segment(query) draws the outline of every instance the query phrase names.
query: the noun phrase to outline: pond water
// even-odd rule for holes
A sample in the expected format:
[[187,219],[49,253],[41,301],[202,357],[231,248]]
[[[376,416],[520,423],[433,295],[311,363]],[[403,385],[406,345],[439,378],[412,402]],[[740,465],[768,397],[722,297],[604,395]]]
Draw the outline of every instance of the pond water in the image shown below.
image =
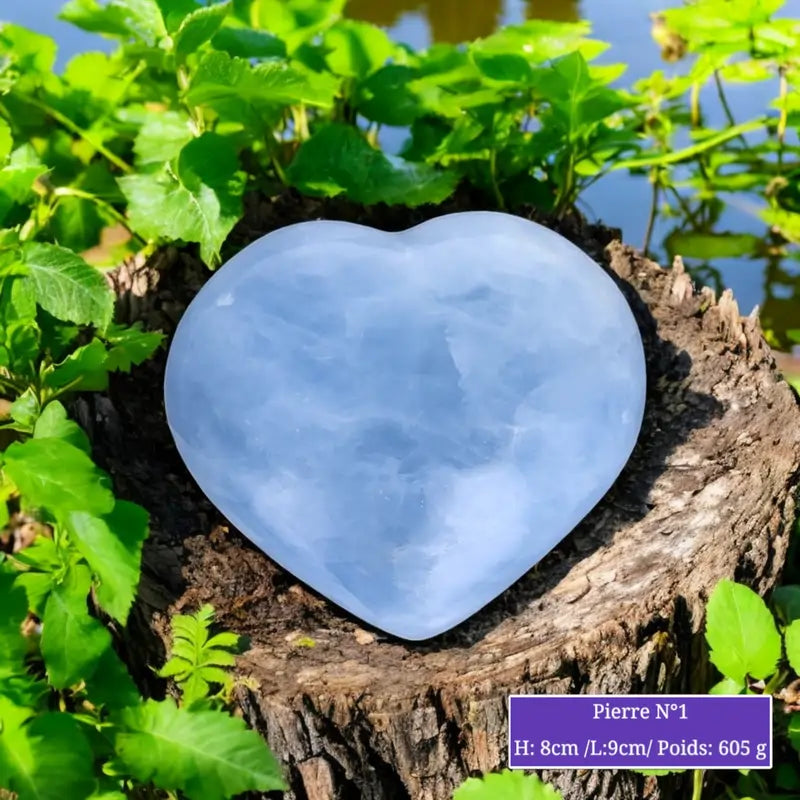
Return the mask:
[[[679,4],[679,0],[426,0],[350,0],[348,14],[387,27],[395,38],[418,48],[435,41],[458,42],[486,35],[499,26],[534,18],[569,21],[589,19],[594,37],[611,44],[598,61],[605,63],[626,63],[629,68],[618,84],[626,86],[660,68],[668,74],[686,66],[663,63],[660,51],[650,36],[651,12]],[[716,287],[731,287],[744,314],[759,305],[764,326],[774,331],[779,342],[788,347],[785,330],[800,328],[800,259],[798,253],[764,246],[765,255],[731,258],[711,258],[708,263],[691,258],[685,262],[699,279]],[[620,171],[605,177],[583,194],[582,210],[591,218],[622,229],[625,240],[640,247],[644,240],[652,192],[646,177],[628,175]],[[37,0],[12,3],[6,0],[0,13],[0,17],[53,36],[60,43],[60,65],[77,52],[109,46],[104,40],[76,29],[55,19],[63,0]],[[756,216],[764,200],[741,194],[725,198],[725,208],[711,229],[716,233],[731,232],[753,234],[768,243],[768,226]],[[745,84],[726,88],[735,119],[744,120],[762,114],[774,95],[772,87]],[[663,264],[669,261],[668,237],[678,228],[686,226],[686,219],[657,217],[650,249]],[[713,102],[708,103],[707,124],[718,128],[726,125],[721,107]],[[388,149],[399,149],[404,135],[403,131],[388,131],[383,142]]]

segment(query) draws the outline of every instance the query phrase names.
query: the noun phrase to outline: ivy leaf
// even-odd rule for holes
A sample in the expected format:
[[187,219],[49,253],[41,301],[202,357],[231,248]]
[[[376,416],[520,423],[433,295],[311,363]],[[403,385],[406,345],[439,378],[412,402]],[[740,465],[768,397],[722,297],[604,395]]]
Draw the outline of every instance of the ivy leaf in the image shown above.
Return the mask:
[[116,728],[115,749],[119,759],[132,776],[142,783],[152,782],[161,789],[182,791],[192,800],[217,800],[222,797],[231,797],[246,791],[279,791],[287,788],[281,777],[279,766],[261,738],[254,731],[248,730],[242,720],[217,711],[179,709],[170,698],[160,702],[149,700],[137,707],[125,709],[111,716]]
[[481,778],[470,778],[458,787],[453,796],[453,800],[562,800],[562,795],[535,775],[505,770],[500,773],[488,774]]
[[0,786],[20,798],[35,798],[39,800],[64,800],[68,798],[88,797],[94,788],[93,759],[90,746],[77,720],[69,713],[49,712],[33,717],[32,710],[16,706],[8,699],[0,695]]
[[67,521],[67,528],[77,549],[85,559],[100,582],[96,590],[98,604],[115,619],[124,624],[132,605],[139,582],[142,547],[148,531],[148,514],[143,508],[133,503],[118,500],[111,513],[103,517],[96,517],[80,511],[71,512]]
[[133,226],[140,235],[152,240],[164,238],[199,243],[203,260],[210,265],[218,263],[220,247],[242,214],[243,175],[239,170],[238,157],[231,143],[216,133],[206,133],[184,146],[175,169],[168,165],[161,173],[130,175],[119,179],[120,185],[129,202],[129,215]]
[[459,177],[455,172],[440,172],[426,165],[413,163],[389,156],[371,147],[355,128],[341,124],[331,124],[321,129],[302,145],[287,172],[287,177],[294,186],[307,193],[330,196],[346,193],[349,198],[357,202],[368,204],[381,202],[414,206],[424,203],[439,203],[453,193]]
[[766,678],[774,672],[781,655],[781,639],[776,629],[774,620],[765,603],[757,594],[747,587],[729,580],[722,580],[716,586],[708,602],[707,610],[706,639],[710,648],[710,659],[723,675],[741,684],[749,676],[758,679]]
[[206,42],[211,39],[221,26],[230,9],[230,2],[224,2],[199,8],[185,17],[173,37],[175,51],[178,55],[185,56],[193,52]]
[[110,371],[116,371],[129,372],[132,366],[141,364],[150,357],[163,342],[165,337],[161,332],[144,331],[139,321],[132,326],[126,327],[112,324],[106,333],[105,337],[110,346],[107,357],[105,368]]
[[41,307],[60,320],[83,324],[91,324],[102,330],[106,328],[112,317],[114,300],[113,292],[101,274],[69,249],[50,244],[33,242],[24,245],[22,249],[22,262],[27,269],[35,289],[37,301]]
[[137,165],[142,166],[158,163],[163,164],[178,156],[183,147],[194,138],[190,124],[190,119],[185,113],[176,111],[150,112],[141,124],[134,143],[134,149]]
[[59,514],[67,514],[72,511],[82,511],[98,515],[109,514],[115,505],[108,476],[94,464],[86,453],[64,440],[48,438],[12,443],[5,452],[4,471],[21,492],[28,507],[45,508]]
[[50,684],[58,689],[68,688],[93,674],[104,651],[112,646],[110,634],[100,622],[89,614],[87,600],[91,585],[89,570],[81,564],[71,568],[62,582],[54,587],[47,600],[42,622],[41,650]]
[[209,683],[218,683],[227,689],[233,678],[222,668],[235,666],[233,649],[238,647],[239,638],[236,634],[224,632],[211,637],[210,630],[214,616],[214,609],[209,605],[204,605],[193,615],[175,615],[172,619],[172,630],[173,636],[171,657],[158,673],[162,677],[173,677],[182,688],[184,705],[188,705],[209,695]]

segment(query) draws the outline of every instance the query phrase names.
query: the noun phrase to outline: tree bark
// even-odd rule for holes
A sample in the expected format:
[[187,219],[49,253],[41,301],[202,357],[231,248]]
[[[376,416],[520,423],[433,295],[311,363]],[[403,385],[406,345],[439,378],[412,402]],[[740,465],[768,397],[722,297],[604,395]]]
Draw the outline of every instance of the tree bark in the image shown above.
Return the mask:
[[[714,677],[705,655],[702,632],[706,599],[719,578],[734,578],[764,593],[780,575],[795,514],[795,497],[800,477],[800,410],[795,394],[779,377],[755,316],[742,318],[729,291],[717,301],[708,288],[696,293],[680,261],[667,271],[615,241],[606,248],[605,262],[633,307],[645,344],[649,386],[643,431],[628,465],[601,503],[544,561],[474,617],[448,633],[425,643],[406,643],[369,630],[298,583],[240,537],[201,496],[168,444],[160,408],[144,437],[161,445],[161,501],[153,497],[152,446],[134,444],[125,432],[105,456],[118,482],[155,512],[139,619],[165,636],[169,611],[185,611],[211,601],[225,627],[250,636],[252,648],[241,658],[237,702],[247,720],[268,739],[292,786],[286,800],[445,800],[467,776],[504,767],[507,753],[507,698],[510,693],[669,693],[706,691]],[[582,771],[544,773],[568,798],[663,798],[679,795],[682,777],[660,782],[628,772]],[[151,367],[154,388],[164,363]]]

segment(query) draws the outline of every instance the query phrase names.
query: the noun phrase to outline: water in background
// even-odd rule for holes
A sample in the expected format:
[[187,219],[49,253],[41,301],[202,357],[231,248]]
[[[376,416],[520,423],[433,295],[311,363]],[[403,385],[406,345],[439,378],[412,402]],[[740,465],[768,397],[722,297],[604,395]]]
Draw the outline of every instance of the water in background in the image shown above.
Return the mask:
[[[628,63],[628,70],[619,83],[626,86],[660,68],[668,74],[680,67],[662,62],[659,48],[650,38],[651,12],[679,4],[681,0],[426,0],[350,0],[347,14],[387,27],[394,38],[421,49],[433,41],[461,42],[486,35],[499,26],[534,18],[568,21],[590,20],[594,37],[612,44],[599,63]],[[710,283],[732,288],[743,312],[748,314],[756,304],[761,307],[764,325],[779,332],[800,327],[800,261],[796,258],[771,258],[714,258],[707,265],[687,258],[687,265]],[[652,192],[646,178],[618,172],[605,177],[583,194],[582,207],[589,217],[622,229],[626,241],[640,247],[644,239]],[[104,40],[76,29],[55,19],[63,0],[0,0],[0,17],[53,36],[60,43],[60,65],[76,53],[109,46]],[[739,195],[725,199],[729,202],[713,230],[753,234],[766,240],[769,229],[753,212],[764,203],[757,198]],[[744,120],[761,114],[774,95],[771,87],[744,85],[728,87],[729,101],[736,119]],[[651,248],[664,263],[667,259],[664,241],[682,220],[656,220]],[[727,123],[715,103],[709,103],[708,125],[722,128]],[[390,149],[399,149],[404,135],[402,131],[389,131],[384,144]]]

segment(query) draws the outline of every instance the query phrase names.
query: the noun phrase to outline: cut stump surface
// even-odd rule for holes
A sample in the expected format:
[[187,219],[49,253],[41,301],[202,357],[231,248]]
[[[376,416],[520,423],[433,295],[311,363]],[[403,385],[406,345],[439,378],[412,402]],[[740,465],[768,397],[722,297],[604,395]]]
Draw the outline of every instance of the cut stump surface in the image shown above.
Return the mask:
[[[702,627],[706,599],[719,578],[734,578],[763,593],[773,586],[784,563],[800,474],[800,410],[795,395],[778,374],[755,317],[742,318],[730,293],[695,292],[680,262],[667,271],[611,239],[607,231],[572,221],[560,229],[614,273],[639,322],[647,355],[648,393],[644,423],[635,451],[620,478],[590,515],[541,563],[479,613],[450,632],[425,643],[406,643],[366,628],[295,581],[232,529],[196,488],[175,453],[164,419],[160,396],[164,357],[114,384],[110,396],[83,408],[100,452],[122,495],[143,503],[153,515],[137,621],[165,637],[169,611],[189,611],[206,601],[215,604],[222,625],[250,637],[252,647],[239,661],[244,681],[236,699],[249,723],[264,734],[286,770],[293,800],[445,800],[468,775],[499,769],[507,762],[507,698],[510,693],[668,693],[705,691],[713,675],[703,656]],[[418,212],[368,211],[351,205],[292,199],[254,209],[238,233],[243,241],[289,222],[327,215],[398,230],[422,220]],[[204,277],[186,256],[167,252],[170,269],[148,281],[146,302],[136,303],[136,315],[169,329]],[[568,799],[666,797],[670,789],[630,772],[565,771],[546,774]],[[160,654],[131,652],[132,659],[152,662]],[[128,289],[137,282],[122,276],[119,283]]]

